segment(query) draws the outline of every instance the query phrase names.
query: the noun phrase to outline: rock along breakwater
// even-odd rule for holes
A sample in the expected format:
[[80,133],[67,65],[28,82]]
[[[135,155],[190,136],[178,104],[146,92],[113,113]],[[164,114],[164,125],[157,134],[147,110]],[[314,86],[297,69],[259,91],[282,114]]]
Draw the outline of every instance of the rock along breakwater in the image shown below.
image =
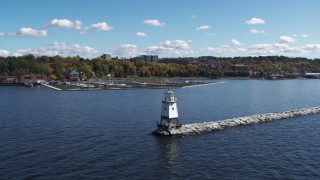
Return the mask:
[[231,127],[240,126],[272,121],[297,117],[302,116],[310,115],[320,113],[320,107],[314,107],[308,108],[301,109],[282,112],[271,113],[261,114],[243,117],[229,119],[218,121],[205,122],[201,123],[185,124],[180,127],[174,127],[165,129],[159,128],[152,132],[154,135],[167,136],[172,136],[176,135],[185,136],[199,134],[203,133],[216,131]]

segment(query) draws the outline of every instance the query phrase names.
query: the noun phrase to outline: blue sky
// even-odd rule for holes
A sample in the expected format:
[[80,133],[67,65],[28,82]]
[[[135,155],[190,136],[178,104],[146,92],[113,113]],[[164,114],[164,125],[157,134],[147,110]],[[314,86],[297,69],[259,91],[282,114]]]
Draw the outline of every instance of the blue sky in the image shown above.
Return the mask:
[[104,53],[112,54],[112,56],[129,57],[145,54],[155,54],[161,57],[193,57],[210,55],[223,57],[248,56],[281,55],[292,57],[320,58],[320,21],[319,0],[160,0],[69,0],[59,0],[51,1],[31,0],[27,1],[11,0],[1,0],[0,13],[0,56],[19,56],[27,54],[55,56],[53,55],[70,56],[97,57]]

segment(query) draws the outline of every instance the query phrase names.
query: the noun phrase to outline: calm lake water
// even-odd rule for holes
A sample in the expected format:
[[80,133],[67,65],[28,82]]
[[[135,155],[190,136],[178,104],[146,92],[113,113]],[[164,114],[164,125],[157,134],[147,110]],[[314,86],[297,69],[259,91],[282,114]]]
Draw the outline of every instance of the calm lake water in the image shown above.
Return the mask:
[[[320,173],[320,115],[315,115],[240,127],[230,128],[221,131],[194,136],[169,138],[155,137],[149,134],[156,128],[156,121],[160,119],[161,101],[165,89],[159,89],[83,91],[61,92],[42,87],[27,88],[23,87],[0,87],[0,179],[158,179],[285,179],[320,179]],[[181,123],[189,123],[218,120],[263,113],[276,112],[316,106],[320,106],[320,80],[282,80],[278,81],[260,80],[216,80],[226,82],[221,84],[190,88],[178,89],[173,89],[178,100],[178,106]]]

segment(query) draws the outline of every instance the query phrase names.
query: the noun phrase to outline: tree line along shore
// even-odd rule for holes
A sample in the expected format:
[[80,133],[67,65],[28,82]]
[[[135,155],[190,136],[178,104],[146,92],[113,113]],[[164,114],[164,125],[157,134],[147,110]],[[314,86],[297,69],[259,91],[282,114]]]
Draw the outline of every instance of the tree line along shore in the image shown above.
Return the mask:
[[114,78],[155,77],[193,77],[216,78],[241,77],[260,78],[265,78],[274,75],[279,75],[279,77],[293,78],[298,77],[306,73],[320,72],[320,59],[312,59],[296,57],[295,58],[282,56],[236,57],[215,57],[211,56],[193,57],[169,58],[161,58],[156,62],[146,62],[144,61],[136,62],[131,59],[121,59],[115,58],[109,59],[103,58],[103,56],[91,59],[88,59],[77,56],[73,57],[49,56],[42,56],[36,57],[32,55],[27,55],[16,57],[0,57],[0,76],[10,76],[19,77],[23,75],[39,74],[47,76],[51,80],[60,80],[65,79],[66,75],[73,70],[79,72],[82,79],[106,79],[110,76]]

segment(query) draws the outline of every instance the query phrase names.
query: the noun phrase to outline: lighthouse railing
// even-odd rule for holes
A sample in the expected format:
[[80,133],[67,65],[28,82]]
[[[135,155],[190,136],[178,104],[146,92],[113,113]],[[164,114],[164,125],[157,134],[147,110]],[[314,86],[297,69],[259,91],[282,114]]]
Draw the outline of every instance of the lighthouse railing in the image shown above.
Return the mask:
[[174,97],[168,98],[169,97],[165,97],[161,100],[164,102],[177,102],[177,98],[172,98]]

